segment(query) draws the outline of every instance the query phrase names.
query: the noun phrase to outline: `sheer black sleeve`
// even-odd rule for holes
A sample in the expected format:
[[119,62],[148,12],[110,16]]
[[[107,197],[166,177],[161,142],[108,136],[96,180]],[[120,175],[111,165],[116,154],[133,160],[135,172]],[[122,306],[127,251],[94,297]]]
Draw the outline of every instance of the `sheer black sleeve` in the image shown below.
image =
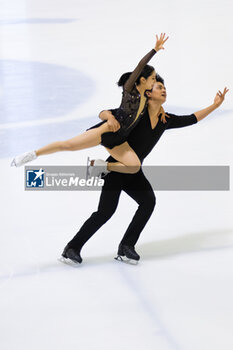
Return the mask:
[[156,52],[153,48],[151,51],[144,56],[138,64],[137,66],[131,74],[129,78],[126,82],[124,86],[124,89],[129,92],[132,90],[137,79],[145,66],[155,54]]

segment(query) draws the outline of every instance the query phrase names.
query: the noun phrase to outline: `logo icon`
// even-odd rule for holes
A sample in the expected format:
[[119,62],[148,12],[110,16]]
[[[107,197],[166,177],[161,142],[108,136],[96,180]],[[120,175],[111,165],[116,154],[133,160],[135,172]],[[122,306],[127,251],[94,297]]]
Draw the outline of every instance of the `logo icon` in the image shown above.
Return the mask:
[[39,188],[44,187],[44,176],[45,172],[41,169],[39,170],[26,170],[26,187],[35,188]]

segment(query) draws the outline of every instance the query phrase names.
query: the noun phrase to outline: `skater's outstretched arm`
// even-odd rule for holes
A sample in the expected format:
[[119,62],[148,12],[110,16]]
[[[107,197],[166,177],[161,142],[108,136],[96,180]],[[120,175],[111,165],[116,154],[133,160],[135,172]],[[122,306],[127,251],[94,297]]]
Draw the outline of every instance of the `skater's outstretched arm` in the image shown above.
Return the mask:
[[157,52],[162,49],[164,49],[163,45],[168,39],[168,37],[164,37],[167,35],[164,33],[162,33],[159,38],[157,34],[156,37],[156,41],[155,48],[153,49],[143,57],[140,61],[137,66],[131,74],[129,78],[126,82],[123,88],[129,92],[132,90],[137,79],[145,66],[155,54]]
[[198,121],[202,120],[203,119],[220,106],[224,100],[226,93],[230,90],[225,87],[222,93],[220,90],[219,90],[216,95],[214,100],[213,104],[212,104],[206,108],[205,108],[194,113]]
[[226,93],[229,91],[226,87],[223,92],[222,94],[219,90],[214,100],[214,103],[206,108],[203,109],[189,115],[176,115],[169,113],[166,114],[166,117],[170,117],[170,119],[167,126],[167,129],[178,128],[188,126],[193,124],[196,123],[204,118],[212,112],[221,105],[224,100]]

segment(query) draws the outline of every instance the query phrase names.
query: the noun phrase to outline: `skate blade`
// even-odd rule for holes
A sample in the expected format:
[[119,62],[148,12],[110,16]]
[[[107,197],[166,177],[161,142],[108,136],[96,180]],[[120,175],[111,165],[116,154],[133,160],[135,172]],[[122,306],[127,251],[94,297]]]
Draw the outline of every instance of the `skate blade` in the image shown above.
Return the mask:
[[86,172],[86,182],[90,177],[90,164],[91,162],[90,157],[87,157],[87,161]]
[[101,178],[101,174],[98,176],[93,176],[91,173],[91,167],[92,167],[91,163],[92,159],[91,161],[90,157],[87,158],[87,162],[86,177],[86,181],[92,178],[96,178],[99,179]]
[[10,166],[12,167],[16,167],[16,164],[15,159],[13,159]]
[[113,259],[115,259],[115,260],[128,264],[133,265],[137,265],[138,263],[138,261],[136,260],[130,259],[126,257],[123,257],[119,255]]
[[78,267],[80,264],[75,262],[68,258],[61,257],[57,259],[58,261],[67,265],[74,267]]

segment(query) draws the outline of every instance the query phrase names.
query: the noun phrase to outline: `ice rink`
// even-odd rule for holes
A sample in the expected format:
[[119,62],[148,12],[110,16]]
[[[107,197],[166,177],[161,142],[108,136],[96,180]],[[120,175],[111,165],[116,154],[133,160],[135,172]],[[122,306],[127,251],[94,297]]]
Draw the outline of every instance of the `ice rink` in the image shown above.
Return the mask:
[[[72,137],[99,121],[98,114],[102,109],[119,107],[122,92],[115,84],[122,73],[133,70],[137,63],[155,45],[155,35],[165,31],[169,36],[165,49],[154,56],[151,63],[165,80],[168,97],[164,107],[167,112],[182,114],[195,112],[212,104],[216,92],[227,86],[230,90],[222,106],[198,124],[185,128],[168,130],[145,161],[145,165],[221,165],[233,166],[232,155],[233,106],[232,93],[233,74],[232,69],[232,18],[233,6],[230,0],[185,1],[93,0],[0,0],[0,162],[1,224],[0,247],[0,350],[61,350],[65,349],[98,350],[233,350],[233,202],[232,189],[228,191],[156,191],[157,204],[154,213],[142,233],[136,248],[142,258],[136,267],[114,261],[118,245],[137,207],[136,203],[122,192],[117,212],[82,249],[83,264],[73,268],[57,261],[64,247],[84,222],[97,207],[100,191],[37,192],[24,190],[24,168],[10,168],[10,162],[17,154],[38,148],[50,142]],[[87,156],[105,159],[108,152],[101,146],[83,151],[58,153],[35,160],[34,165],[85,165]]]

